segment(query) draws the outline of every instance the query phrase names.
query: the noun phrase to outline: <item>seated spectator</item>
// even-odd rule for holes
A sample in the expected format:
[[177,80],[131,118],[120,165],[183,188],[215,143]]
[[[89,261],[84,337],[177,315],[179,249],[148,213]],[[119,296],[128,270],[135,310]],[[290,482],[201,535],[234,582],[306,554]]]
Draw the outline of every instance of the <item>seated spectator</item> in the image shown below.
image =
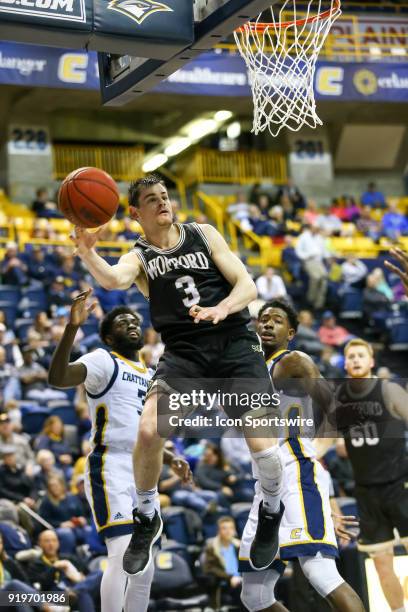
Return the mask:
[[350,338],[350,332],[342,326],[337,325],[336,319],[332,311],[325,311],[322,316],[322,324],[318,332],[319,338],[322,343],[332,346],[339,347],[346,343]]
[[4,404],[20,396],[20,387],[18,379],[16,375],[17,372],[14,366],[6,361],[6,351],[4,347],[0,345],[0,402]]
[[38,349],[43,348],[49,345],[51,340],[51,333],[52,321],[48,317],[47,312],[40,312],[36,314],[34,320],[34,324],[28,329],[27,334],[27,341],[32,348]]
[[360,217],[357,221],[356,226],[358,231],[362,233],[365,236],[370,238],[375,241],[379,239],[381,232],[381,227],[380,223],[371,217],[372,211],[371,206],[364,206],[361,210]]
[[65,285],[65,281],[64,276],[58,275],[52,282],[47,293],[48,301],[48,309],[52,316],[55,316],[55,313],[58,307],[70,305],[72,301],[69,291]]
[[41,282],[45,285],[49,284],[54,276],[55,270],[48,264],[45,253],[42,247],[38,245],[34,245],[27,263],[27,274],[30,279]]
[[158,490],[161,495],[166,495],[170,499],[172,504],[176,506],[182,506],[193,510],[203,517],[217,509],[218,501],[218,494],[216,491],[204,490],[200,488],[195,484],[188,485],[184,485],[179,477],[171,469],[168,465],[163,465],[159,481]]
[[54,475],[64,477],[63,472],[56,467],[56,463],[54,455],[50,450],[42,449],[38,451],[36,458],[36,465],[34,469],[34,481],[36,490],[41,498],[46,494],[48,479]]
[[16,461],[18,465],[25,467],[29,474],[32,474],[32,470],[34,463],[34,454],[31,448],[27,437],[13,431],[13,424],[8,413],[0,413],[0,450],[5,446],[11,446],[15,449]]
[[50,201],[47,189],[43,187],[36,190],[36,197],[32,204],[32,210],[36,215],[38,217],[48,217],[47,213],[51,211],[56,212],[57,208],[55,203]]
[[46,494],[40,502],[39,513],[43,518],[55,528],[67,528],[78,532],[79,541],[83,536],[81,528],[87,526],[87,521],[83,515],[83,507],[76,495],[73,495],[67,492],[65,481],[63,476],[56,474],[51,474],[48,479],[47,484]]
[[4,445],[0,450],[3,462],[0,466],[0,498],[4,498],[17,503],[22,501],[31,508],[35,507],[36,503],[34,498],[36,494],[33,479],[26,474],[25,469],[17,464],[16,453],[16,447]]
[[264,236],[275,237],[279,234],[278,225],[275,223],[264,214],[256,206],[252,205],[250,207],[250,213],[249,222],[251,227],[251,231],[260,236]]
[[[0,531],[0,591],[4,591],[25,594],[38,594],[38,591],[31,586],[28,575],[26,573],[19,562],[9,557],[4,547],[3,537]],[[22,610],[23,612],[31,610],[31,607],[21,606],[6,606],[11,610]],[[40,606],[35,609],[48,610],[46,606]]]
[[335,351],[334,347],[328,345],[323,348],[320,356],[320,360],[318,365],[320,373],[324,378],[329,379],[343,378],[343,370],[339,367],[339,354]]
[[[59,465],[64,468],[73,464],[71,450],[67,443],[64,440],[64,425],[60,417],[53,415],[46,419],[42,431],[35,440],[34,447],[36,450],[47,449],[53,453]],[[63,473],[67,472],[65,468]]]
[[27,572],[32,583],[38,583],[41,591],[60,591],[68,593],[72,608],[81,612],[96,612],[96,604],[99,594],[102,572],[98,571],[88,574],[88,570],[78,557],[71,555],[65,555],[59,554],[59,542],[57,534],[53,531],[47,530],[40,533],[38,539],[39,553],[34,552],[32,560],[28,563]]
[[282,195],[279,200],[277,205],[272,207],[270,210],[269,216],[271,216],[272,211],[281,211],[282,217],[277,219],[280,222],[284,221],[293,220],[295,216],[295,209],[290,198],[286,195]]
[[81,456],[77,460],[74,465],[71,480],[70,487],[73,494],[77,494],[77,490],[76,483],[80,477],[84,476],[85,472],[86,463],[87,457],[91,451],[92,447],[89,439],[84,439],[81,444]]
[[247,200],[246,195],[244,191],[239,191],[236,196],[236,202],[232,204],[227,207],[227,211],[233,220],[239,222],[242,230],[245,231],[251,229],[249,221],[250,211],[250,206]]
[[407,217],[398,211],[397,202],[389,202],[388,208],[388,212],[385,213],[382,219],[382,234],[391,240],[396,241],[402,236],[406,236],[408,233],[408,221]]
[[389,309],[391,305],[391,300],[384,284],[383,284],[379,275],[373,271],[366,279],[366,286],[363,292],[363,309],[365,314],[370,317],[380,313],[386,313]]
[[126,216],[123,220],[123,230],[120,231],[117,235],[118,238],[122,238],[126,241],[130,241],[135,242],[138,236],[138,234],[132,230],[131,225],[133,220]]
[[321,230],[323,234],[330,236],[333,235],[337,236],[340,235],[342,228],[342,223],[340,219],[335,215],[330,212],[330,206],[327,204],[321,204],[321,212],[318,216],[315,222],[316,226]]
[[18,253],[18,245],[12,241],[6,244],[6,250],[3,256],[0,270],[2,278],[2,283],[6,284],[22,286],[28,284],[27,267],[21,258]]
[[36,352],[31,346],[27,345],[22,348],[23,360],[23,365],[19,369],[17,374],[21,384],[23,399],[32,399],[41,402],[45,402],[54,399],[66,399],[66,393],[62,391],[51,388],[47,386],[47,380],[48,374],[46,369],[37,362],[38,357]]
[[275,273],[274,268],[268,267],[263,275],[259,276],[255,283],[258,291],[258,295],[260,299],[267,301],[277,298],[285,298],[287,295],[287,291],[284,283],[281,277]]
[[367,189],[361,196],[361,204],[364,206],[368,206],[371,208],[385,208],[386,204],[385,197],[382,192],[377,190],[376,182],[369,182]]
[[365,264],[360,260],[353,255],[349,255],[346,259],[341,266],[342,276],[342,280],[344,284],[350,287],[359,288],[363,288],[368,270]]
[[6,357],[5,356],[6,363],[9,363],[13,365],[17,368],[21,367],[23,363],[22,355],[19,347],[15,339],[14,340],[14,335],[10,335],[6,327],[3,323],[0,323],[0,346],[5,349]]
[[354,492],[355,484],[353,470],[349,459],[348,458],[346,446],[343,438],[339,438],[335,444],[336,455],[328,460],[325,461],[332,477],[337,483],[340,489],[340,495],[354,497]]
[[299,312],[298,319],[299,323],[296,335],[296,348],[309,354],[316,355],[320,354],[323,347],[322,343],[321,343],[317,332],[314,328],[314,320],[312,312],[308,310],[302,310]]
[[328,273],[323,261],[331,256],[327,249],[325,240],[320,231],[319,226],[304,226],[303,230],[298,239],[295,249],[295,253],[301,261],[308,278],[308,285],[307,300],[316,310],[320,309],[325,305],[327,290],[327,279]]
[[276,202],[280,203],[283,196],[287,197],[290,201],[292,205],[293,209],[295,213],[300,209],[304,209],[306,206],[306,201],[304,196],[296,185],[291,177],[288,177],[286,185],[281,186],[278,190],[276,197]]
[[218,519],[218,532],[216,537],[209,540],[204,551],[203,564],[203,573],[214,578],[210,596],[210,605],[218,610],[224,602],[225,595],[230,599],[230,603],[239,605],[242,580],[238,570],[238,556],[240,543],[236,536],[235,524],[233,518],[226,516]]
[[388,300],[393,301],[393,292],[387,281],[381,268],[377,267],[371,272],[370,276],[375,282],[375,288],[386,296]]
[[202,489],[206,489],[212,491],[220,491],[224,497],[224,501],[227,506],[234,496],[233,486],[237,483],[237,477],[225,463],[223,455],[220,449],[215,444],[207,443],[204,453],[194,472],[194,477],[195,481]]
[[360,216],[360,209],[355,200],[354,197],[345,195],[347,196],[343,196],[344,205],[346,213],[346,217],[345,221],[352,222],[357,221]]
[[62,259],[60,267],[56,272],[56,275],[63,277],[65,286],[67,290],[71,292],[79,287],[79,283],[82,277],[82,273],[77,269],[77,259],[70,254],[65,254]]
[[314,199],[309,199],[307,202],[306,208],[303,213],[303,223],[307,225],[314,226],[319,214],[317,203]]
[[255,202],[255,204],[260,212],[264,217],[268,217],[269,209],[270,209],[272,204],[270,196],[266,193],[260,193],[257,198]]

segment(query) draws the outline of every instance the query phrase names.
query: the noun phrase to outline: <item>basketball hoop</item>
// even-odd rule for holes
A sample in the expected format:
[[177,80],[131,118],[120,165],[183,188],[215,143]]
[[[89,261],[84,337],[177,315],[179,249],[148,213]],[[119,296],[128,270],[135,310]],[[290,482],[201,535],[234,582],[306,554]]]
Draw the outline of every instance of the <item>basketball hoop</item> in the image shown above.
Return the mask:
[[[304,125],[314,128],[322,123],[316,111],[313,83],[317,58],[333,23],[341,13],[340,0],[307,0],[301,4],[305,7],[305,12],[301,14],[296,8],[296,0],[284,0],[279,11],[270,6],[271,19],[270,23],[260,22],[261,15],[253,22],[248,22],[234,32],[234,36],[238,49],[246,64],[253,96],[254,114],[252,133],[258,134],[268,128],[272,136],[277,136],[282,128],[286,127],[293,131],[297,131]],[[285,15],[288,11],[295,18],[290,21],[285,20]]]

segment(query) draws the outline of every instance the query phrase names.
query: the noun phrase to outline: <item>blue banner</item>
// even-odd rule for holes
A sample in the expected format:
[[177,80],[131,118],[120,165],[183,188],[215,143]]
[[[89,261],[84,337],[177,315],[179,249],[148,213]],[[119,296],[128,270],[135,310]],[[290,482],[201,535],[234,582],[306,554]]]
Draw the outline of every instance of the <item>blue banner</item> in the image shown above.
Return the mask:
[[[70,51],[48,47],[0,42],[0,84],[6,84],[51,87],[60,88],[99,89],[99,83],[96,52]],[[316,69],[314,86],[317,100],[406,102],[408,98],[408,65],[404,63],[351,63],[319,62]],[[179,70],[158,86],[155,91],[190,95],[247,97],[251,94],[245,65],[239,55],[214,51],[202,55]]]

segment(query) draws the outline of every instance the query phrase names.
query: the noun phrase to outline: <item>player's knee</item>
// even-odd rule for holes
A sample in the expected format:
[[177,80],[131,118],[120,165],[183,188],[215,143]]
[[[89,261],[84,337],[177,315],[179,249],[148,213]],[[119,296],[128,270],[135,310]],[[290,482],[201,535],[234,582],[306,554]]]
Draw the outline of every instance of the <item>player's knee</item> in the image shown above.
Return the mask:
[[265,450],[262,454],[260,453],[256,453],[257,456],[254,457],[259,473],[261,477],[270,478],[282,472],[282,462],[278,445]]
[[276,602],[274,591],[276,583],[279,578],[279,574],[273,570],[266,570],[261,572],[247,573],[247,572],[243,574],[243,580],[241,594],[240,598],[243,605],[247,608],[248,612],[258,612],[271,606]]
[[388,553],[383,554],[373,555],[372,558],[377,572],[381,578],[386,578],[393,574],[394,574],[393,559],[393,555]]
[[317,556],[311,557],[301,557],[299,561],[303,572],[308,581],[319,594],[324,598],[325,598],[344,582],[337,569],[336,564],[334,559],[321,556],[319,552]]
[[149,447],[159,445],[161,439],[158,433],[157,428],[156,421],[152,422],[145,419],[140,422],[137,440],[138,445],[142,445],[144,447]]

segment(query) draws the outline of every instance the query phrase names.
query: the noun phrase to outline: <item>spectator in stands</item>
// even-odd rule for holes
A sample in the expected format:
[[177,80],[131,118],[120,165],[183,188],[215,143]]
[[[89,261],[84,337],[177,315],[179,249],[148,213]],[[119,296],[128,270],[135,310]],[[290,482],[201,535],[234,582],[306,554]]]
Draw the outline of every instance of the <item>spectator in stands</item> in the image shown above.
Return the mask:
[[365,278],[368,271],[367,267],[364,262],[360,260],[356,257],[352,255],[348,255],[345,261],[341,264],[342,279],[343,283],[348,287],[363,288],[365,283]]
[[374,280],[375,284],[375,288],[384,295],[389,301],[393,301],[393,292],[386,279],[382,268],[377,267],[371,272],[370,277]]
[[327,289],[327,270],[324,264],[324,260],[330,256],[326,247],[325,238],[321,235],[319,227],[315,226],[305,226],[298,239],[295,249],[296,254],[303,264],[304,269],[308,277],[309,283],[307,298],[308,302],[316,309],[321,309],[325,304]]
[[317,219],[319,214],[317,203],[314,199],[309,199],[307,202],[306,208],[303,213],[303,220],[304,224],[311,226],[315,225]]
[[263,275],[259,276],[255,283],[258,291],[258,295],[260,299],[267,301],[277,298],[285,298],[287,295],[287,291],[284,283],[281,277],[275,273],[274,268],[268,267]]
[[271,207],[271,199],[269,195],[265,193],[261,193],[258,197],[256,203],[256,205],[260,212],[262,216],[262,218],[268,218],[269,214],[269,211]]
[[41,186],[36,192],[36,197],[32,204],[32,210],[36,215],[38,217],[43,217],[47,218],[52,217],[60,217],[62,216],[59,212],[55,203],[50,201],[47,189]]
[[277,226],[266,214],[261,212],[259,208],[251,204],[250,209],[250,214],[249,221],[252,231],[256,234],[260,236],[266,236],[273,237],[277,236],[279,232]]
[[343,195],[341,198],[333,200],[330,212],[337,217],[343,222],[353,222],[359,218],[360,214],[360,210],[355,201],[354,198],[346,195]]
[[316,226],[321,230],[323,234],[330,236],[332,235],[339,236],[341,232],[342,228],[342,223],[340,219],[335,215],[330,212],[330,205],[326,203],[321,205],[321,212],[318,216],[315,222]]
[[388,212],[385,213],[382,219],[382,231],[383,235],[396,242],[402,236],[406,236],[408,233],[408,220],[406,216],[398,212],[398,206],[397,202],[393,201],[388,204]]
[[278,205],[273,206],[270,210],[269,216],[272,216],[272,211],[275,211],[275,216],[277,212],[281,212],[281,217],[278,217],[278,221],[282,224],[283,221],[293,220],[295,216],[295,209],[290,198],[286,195],[282,195],[279,201]]
[[65,254],[62,259],[61,266],[56,272],[57,275],[64,278],[64,284],[67,290],[71,291],[78,288],[82,275],[77,269],[77,265],[76,260],[71,254]]
[[318,332],[320,341],[324,344],[336,347],[339,347],[345,344],[350,338],[350,332],[343,327],[337,324],[334,314],[330,311],[325,311],[322,316],[322,324]]
[[370,317],[381,314],[385,315],[388,311],[391,305],[391,301],[393,297],[392,291],[382,278],[381,274],[382,270],[377,268],[366,278],[366,287],[363,292],[363,309],[366,315]]
[[385,196],[382,192],[377,190],[376,182],[369,182],[367,189],[361,196],[361,204],[364,206],[368,206],[371,208],[385,208],[386,206]]
[[370,206],[364,206],[361,210],[360,218],[358,219],[356,224],[357,230],[365,236],[370,238],[375,241],[378,241],[381,233],[381,227],[380,223],[371,217],[372,213],[372,210]]
[[335,448],[336,452],[335,456],[325,459],[325,461],[332,477],[337,483],[340,489],[340,496],[353,496],[354,492],[355,484],[352,466],[348,458],[346,446],[343,438],[338,438]]
[[48,317],[46,312],[43,311],[36,314],[33,325],[28,328],[27,335],[27,341],[32,348],[38,349],[46,347],[50,344],[52,337],[51,331],[52,325],[52,321]]
[[249,473],[251,470],[251,455],[243,434],[242,430],[231,426],[223,435],[221,441],[221,449],[226,460],[237,472]]
[[5,359],[6,363],[12,364],[18,368],[23,364],[23,360],[21,352],[19,347],[13,336],[9,334],[9,331],[3,323],[0,323],[0,346],[4,348],[6,355]]
[[233,220],[238,222],[242,230],[245,231],[252,229],[249,221],[250,211],[250,206],[247,200],[246,195],[244,191],[239,191],[236,196],[236,202],[229,205],[227,211]]
[[248,196],[248,200],[249,204],[253,204],[256,205],[258,201],[258,197],[262,194],[262,188],[260,183],[255,183],[250,190]]
[[25,467],[27,473],[31,476],[34,463],[34,454],[32,450],[27,437],[13,431],[13,424],[8,413],[0,413],[0,450],[5,446],[12,446],[15,450],[17,464]]
[[41,498],[46,493],[48,480],[51,476],[55,475],[63,477],[63,472],[57,468],[54,454],[49,449],[42,449],[37,452],[36,459],[36,465],[34,469],[34,478],[35,488]]
[[224,505],[227,505],[231,502],[234,495],[233,487],[237,482],[237,477],[225,463],[223,455],[220,449],[215,444],[207,443],[204,453],[194,473],[194,477],[197,484],[203,489],[222,492],[223,498],[220,498],[220,503],[224,502]]
[[80,477],[84,476],[87,456],[88,456],[92,449],[89,439],[86,439],[81,441],[81,455],[76,461],[74,466],[70,486],[72,494],[77,494],[77,482]]
[[125,217],[123,220],[123,230],[120,231],[117,235],[118,238],[122,238],[126,241],[130,241],[135,242],[136,239],[138,235],[135,231],[132,230],[132,221],[129,217]]
[[302,310],[299,312],[298,319],[299,323],[296,335],[296,348],[307,353],[308,354],[319,355],[323,347],[317,332],[314,328],[314,319],[311,311],[307,310]]
[[51,530],[44,530],[38,537],[39,552],[28,565],[27,571],[32,582],[39,583],[41,591],[62,591],[68,593],[71,606],[81,612],[95,612],[96,608],[94,600],[98,598],[102,573],[98,571],[87,575],[87,568],[77,556],[59,554],[59,542],[57,534]]
[[27,274],[30,280],[38,281],[45,285],[48,285],[53,277],[55,272],[47,263],[46,256],[41,246],[37,245],[34,245],[27,263]]
[[291,177],[288,177],[286,185],[281,186],[278,190],[276,197],[277,203],[281,204],[281,200],[283,196],[287,197],[290,201],[293,207],[295,213],[300,209],[304,209],[306,206],[306,201],[304,196],[296,185]]
[[[29,580],[28,576],[18,561],[9,557],[4,547],[3,537],[0,531],[0,591],[4,591],[9,592],[25,594],[38,594],[38,591],[31,586]],[[10,610],[18,610],[22,612],[30,612],[33,608],[30,606],[22,604],[23,605],[7,606]],[[50,609],[45,605],[43,606],[36,606],[35,609],[47,611]]]
[[86,519],[83,515],[83,510],[82,505],[76,496],[67,492],[65,481],[63,476],[56,474],[51,474],[48,479],[47,484],[47,491],[39,506],[39,514],[49,523],[55,528],[66,528],[71,529],[75,532],[78,532],[78,539],[81,540],[83,536],[82,528],[87,525]]
[[20,388],[18,379],[16,375],[16,370],[14,366],[6,361],[6,351],[4,347],[0,345],[0,402],[4,404],[18,397],[20,393]]
[[18,370],[17,375],[21,383],[23,399],[32,399],[41,402],[46,402],[55,399],[66,399],[66,393],[59,390],[53,389],[47,386],[47,371],[43,366],[38,363],[36,351],[31,346],[27,345],[22,348],[23,360],[23,366]]
[[64,474],[67,470],[63,468],[72,465],[72,455],[70,447],[64,440],[64,425],[59,416],[52,415],[46,419],[41,433],[36,439],[34,443],[35,450],[47,449],[51,451],[56,458],[58,464],[64,469]]
[[210,605],[218,610],[221,608],[225,595],[231,599],[230,603],[239,604],[240,592],[242,583],[242,579],[238,570],[238,555],[240,543],[236,536],[235,524],[233,518],[226,516],[218,519],[218,532],[216,537],[209,540],[204,551],[203,564],[203,570],[205,574],[214,577],[215,580],[211,589],[211,598]]
[[63,276],[59,275],[52,281],[49,290],[47,293],[48,301],[48,308],[53,316],[56,311],[57,307],[62,306],[66,306],[72,303],[71,297],[69,291],[65,285],[65,281]]
[[116,289],[107,290],[102,287],[98,286],[95,290],[94,295],[98,300],[101,307],[104,313],[108,312],[117,306],[123,305],[127,305],[127,296],[126,291],[122,290]]
[[27,267],[18,254],[18,244],[10,241],[6,246],[6,250],[4,254],[0,269],[2,277],[2,282],[6,284],[22,286],[26,285],[28,281],[27,272]]
[[17,464],[16,451],[16,447],[11,445],[3,445],[0,450],[3,463],[0,467],[0,498],[4,498],[17,503],[23,502],[32,509],[36,506],[35,495],[34,481],[26,474],[25,469]]
[[339,359],[339,354],[335,351],[334,347],[326,345],[323,348],[321,352],[319,365],[318,363],[319,370],[323,377],[327,379],[331,379],[342,378],[343,374],[343,370],[338,367]]

